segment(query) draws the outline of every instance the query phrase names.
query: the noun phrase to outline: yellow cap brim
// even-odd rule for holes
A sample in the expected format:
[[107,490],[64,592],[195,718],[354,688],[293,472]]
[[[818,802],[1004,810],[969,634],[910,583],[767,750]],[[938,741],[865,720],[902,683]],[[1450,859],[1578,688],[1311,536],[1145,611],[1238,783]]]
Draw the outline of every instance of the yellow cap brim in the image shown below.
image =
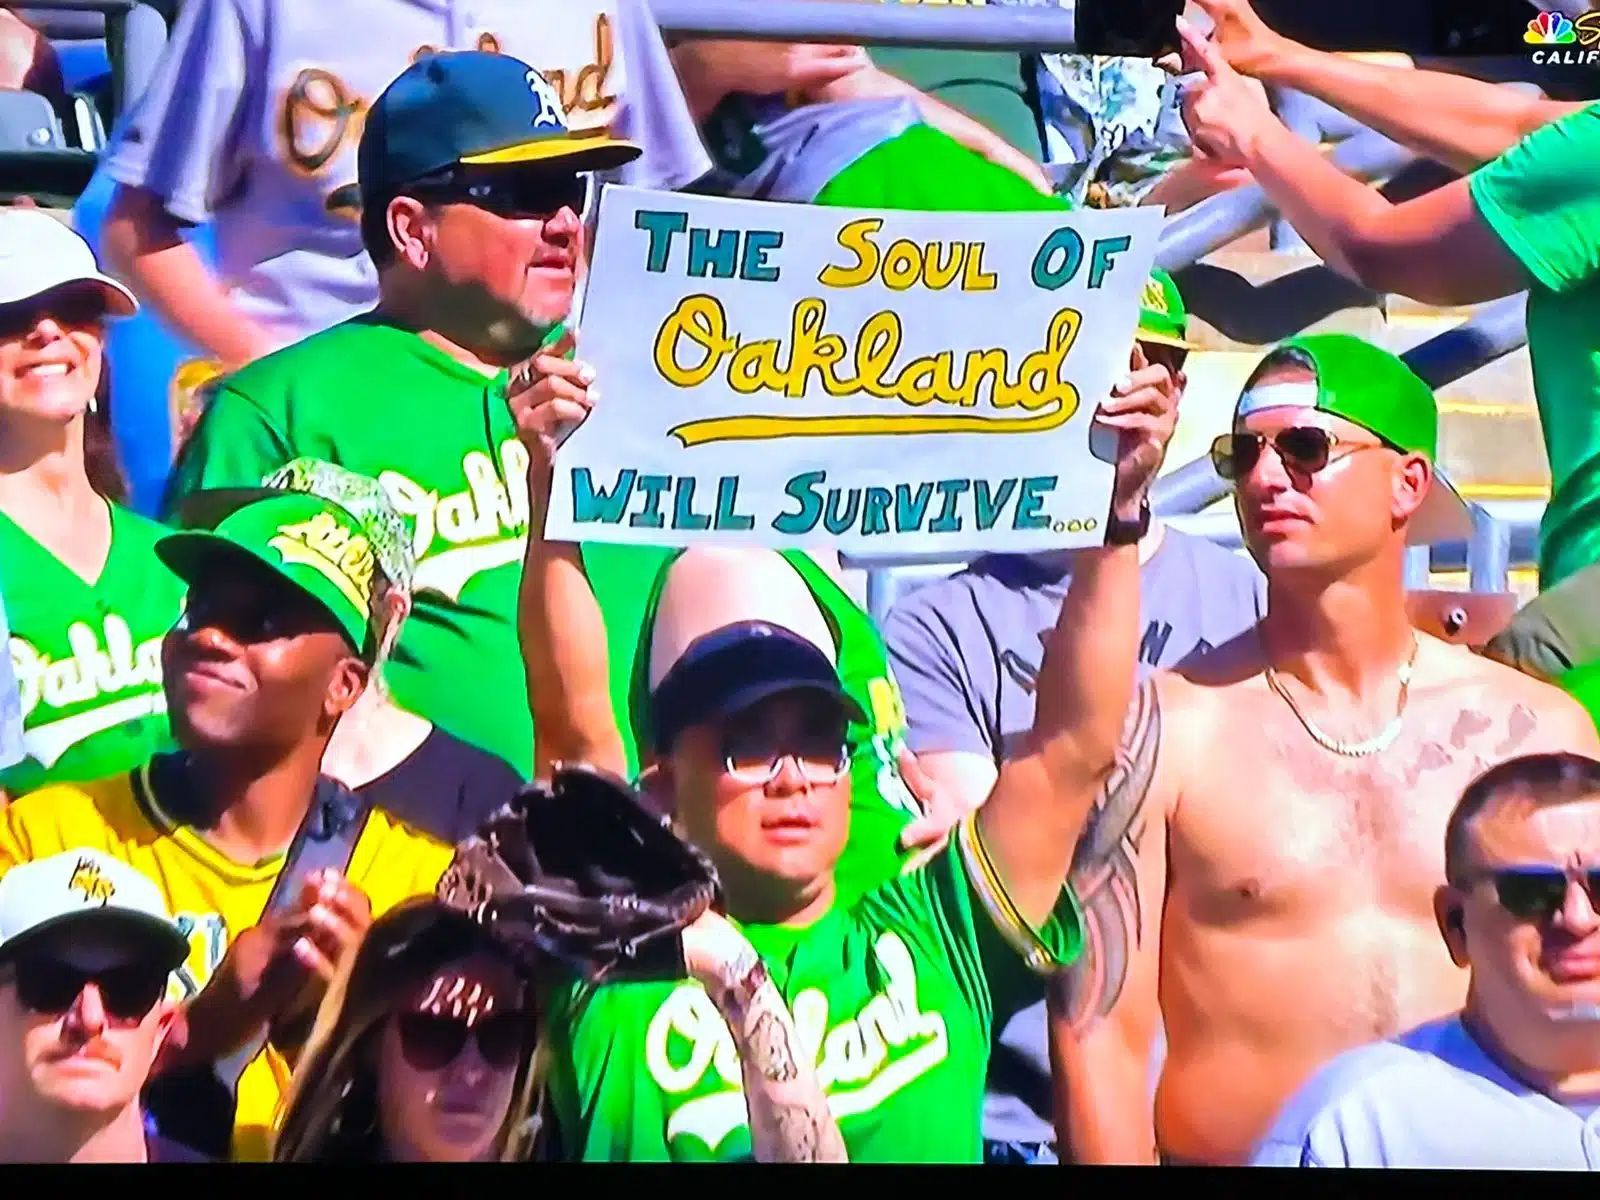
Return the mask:
[[479,165],[494,165],[559,161],[575,170],[583,171],[612,169],[638,158],[642,152],[640,147],[628,141],[611,137],[603,129],[538,139],[492,151],[462,157],[459,161],[464,164]]
[[1142,329],[1137,329],[1135,337],[1136,341],[1185,349],[1189,351],[1198,351],[1204,348],[1199,345],[1180,338],[1176,338],[1168,335],[1149,332]]

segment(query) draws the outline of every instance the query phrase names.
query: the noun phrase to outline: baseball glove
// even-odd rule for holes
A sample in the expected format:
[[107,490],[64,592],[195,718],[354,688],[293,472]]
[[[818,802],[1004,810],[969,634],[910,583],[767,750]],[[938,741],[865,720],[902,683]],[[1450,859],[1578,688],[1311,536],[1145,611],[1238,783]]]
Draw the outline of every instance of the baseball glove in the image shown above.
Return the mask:
[[723,898],[715,868],[705,856],[677,836],[667,821],[648,810],[638,792],[616,776],[589,767],[557,766],[549,788],[533,784],[488,818],[475,835],[460,843],[435,892],[440,901],[469,915],[511,951],[528,971],[546,975],[553,964],[590,982],[679,980],[687,977],[680,932]]

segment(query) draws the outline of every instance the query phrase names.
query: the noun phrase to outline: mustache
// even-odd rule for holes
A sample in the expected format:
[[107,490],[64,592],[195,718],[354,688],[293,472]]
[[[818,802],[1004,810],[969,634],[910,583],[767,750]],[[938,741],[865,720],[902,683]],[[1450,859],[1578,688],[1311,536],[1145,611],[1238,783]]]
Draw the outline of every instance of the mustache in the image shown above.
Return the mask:
[[80,1057],[102,1061],[114,1069],[120,1069],[123,1064],[123,1056],[119,1049],[111,1043],[98,1037],[87,1040],[63,1037],[44,1056],[49,1064]]

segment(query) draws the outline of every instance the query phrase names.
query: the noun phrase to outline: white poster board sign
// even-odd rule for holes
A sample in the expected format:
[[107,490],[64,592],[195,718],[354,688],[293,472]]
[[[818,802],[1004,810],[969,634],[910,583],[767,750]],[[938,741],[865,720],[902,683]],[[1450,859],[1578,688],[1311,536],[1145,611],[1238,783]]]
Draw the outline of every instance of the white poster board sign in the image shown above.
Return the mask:
[[744,543],[780,547],[830,545],[850,554],[1024,551],[1102,543],[1113,478],[1114,437],[1090,438],[1091,416],[1127,367],[1140,297],[1164,219],[1160,208],[993,214],[884,212],[699,197],[612,186],[604,191],[578,354],[595,367],[601,400],[558,453],[547,533],[553,538],[646,544]]

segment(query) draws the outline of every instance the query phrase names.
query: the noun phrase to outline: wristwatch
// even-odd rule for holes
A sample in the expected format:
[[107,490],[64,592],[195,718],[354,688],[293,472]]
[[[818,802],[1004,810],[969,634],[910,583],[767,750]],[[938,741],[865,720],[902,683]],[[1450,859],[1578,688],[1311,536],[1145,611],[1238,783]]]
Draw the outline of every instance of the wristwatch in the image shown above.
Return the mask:
[[1105,544],[1109,546],[1121,546],[1135,544],[1141,540],[1149,530],[1151,519],[1151,510],[1148,497],[1142,499],[1138,518],[1134,520],[1121,519],[1113,514],[1109,517],[1106,529]]

